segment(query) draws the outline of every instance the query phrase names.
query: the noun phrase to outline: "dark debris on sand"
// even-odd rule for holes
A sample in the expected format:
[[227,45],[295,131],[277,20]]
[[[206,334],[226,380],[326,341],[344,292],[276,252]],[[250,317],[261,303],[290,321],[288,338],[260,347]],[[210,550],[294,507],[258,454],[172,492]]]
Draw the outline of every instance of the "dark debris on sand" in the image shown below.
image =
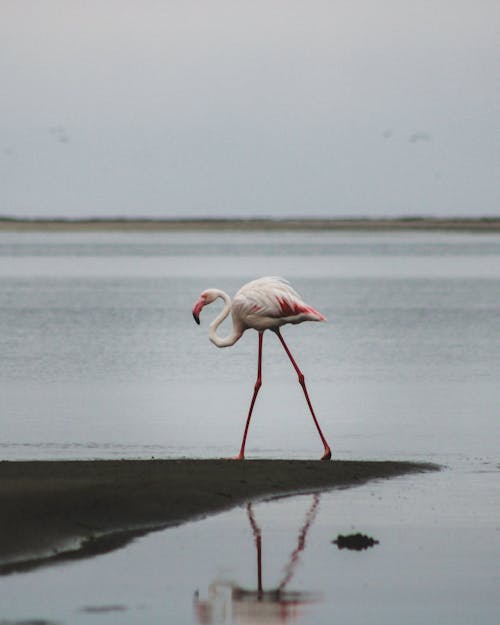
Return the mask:
[[366,535],[357,532],[356,534],[344,535],[339,534],[336,540],[332,541],[332,543],[337,545],[338,549],[344,549],[360,551],[365,550],[379,543],[379,541]]

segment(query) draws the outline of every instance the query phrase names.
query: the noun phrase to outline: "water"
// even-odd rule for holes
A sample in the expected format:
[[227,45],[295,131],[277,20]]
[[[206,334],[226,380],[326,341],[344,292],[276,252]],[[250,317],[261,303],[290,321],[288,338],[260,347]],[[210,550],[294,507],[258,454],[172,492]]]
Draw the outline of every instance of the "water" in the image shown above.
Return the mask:
[[[257,337],[249,331],[234,348],[218,350],[208,342],[207,329],[217,305],[204,309],[201,328],[193,324],[190,308],[203,289],[214,286],[233,294],[242,283],[262,274],[286,276],[309,303],[328,317],[328,323],[288,327],[282,331],[303,370],[321,424],[337,458],[410,459],[437,462],[447,467],[439,473],[414,476],[321,495],[292,579],[284,589],[296,603],[266,605],[266,616],[241,616],[241,610],[263,609],[263,602],[230,602],[231,588],[257,589],[255,535],[245,507],[139,539],[125,549],[97,558],[3,578],[0,582],[0,622],[42,618],[52,622],[181,623],[210,622],[272,622],[277,609],[293,623],[497,623],[500,548],[498,457],[500,386],[500,236],[496,234],[378,233],[326,233],[303,233],[0,233],[0,364],[1,458],[223,457],[237,452],[256,372]],[[320,457],[322,449],[307,412],[296,378],[275,336],[264,336],[264,378],[247,444],[248,457]],[[313,499],[309,496],[253,505],[252,513],[262,535],[262,571],[265,590],[279,585]],[[338,534],[356,530],[375,536],[381,543],[364,553],[339,551],[330,541]]]

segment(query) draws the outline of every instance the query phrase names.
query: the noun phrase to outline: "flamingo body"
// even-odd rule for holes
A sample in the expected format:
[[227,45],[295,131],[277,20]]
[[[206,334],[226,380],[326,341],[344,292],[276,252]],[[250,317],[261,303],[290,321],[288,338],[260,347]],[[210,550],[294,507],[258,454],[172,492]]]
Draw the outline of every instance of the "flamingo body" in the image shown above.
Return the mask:
[[326,318],[313,308],[305,303],[287,281],[276,277],[264,277],[252,281],[244,285],[236,294],[232,303],[232,312],[233,320],[238,322],[247,328],[251,328],[261,331],[268,329],[274,330],[285,324],[296,324],[306,321],[322,321]]
[[[306,304],[286,280],[271,275],[251,281],[240,288],[232,301],[227,293],[218,289],[208,289],[203,291],[193,308],[192,313],[196,323],[200,323],[199,316],[203,307],[220,298],[226,303],[221,313],[211,322],[209,329],[209,338],[218,347],[227,347],[235,344],[246,330],[252,328],[259,332],[259,346],[257,378],[244,432],[241,448],[237,459],[243,459],[247,433],[255,401],[262,382],[262,354],[263,334],[265,330],[271,330],[276,333],[286,352],[297,374],[313,419],[324,446],[323,460],[331,459],[331,452],[318,423],[309,398],[303,375],[291,353],[280,332],[280,326],[287,324],[296,324],[306,321],[326,321],[325,317],[312,307]],[[227,317],[230,312],[232,316],[232,330],[228,336],[220,337],[217,333],[217,328]]]

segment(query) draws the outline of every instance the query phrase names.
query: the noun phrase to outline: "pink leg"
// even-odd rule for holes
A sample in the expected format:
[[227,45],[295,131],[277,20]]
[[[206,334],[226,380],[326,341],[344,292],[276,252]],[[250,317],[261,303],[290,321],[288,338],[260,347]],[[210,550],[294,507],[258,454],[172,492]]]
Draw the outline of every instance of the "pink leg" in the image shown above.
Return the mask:
[[302,388],[309,408],[314,422],[324,447],[324,453],[321,460],[327,460],[331,459],[331,450],[322,432],[314,412],[307,390],[303,373],[302,373],[292,355],[278,328],[275,331],[283,346],[298,376],[299,382]]
[[257,379],[254,387],[254,391],[249,410],[246,423],[243,437],[241,447],[239,454],[235,459],[240,460],[244,460],[244,453],[247,435],[250,422],[254,406],[257,396],[259,390],[262,384],[262,352],[263,336],[263,332],[259,332],[259,341],[258,362],[258,366]]

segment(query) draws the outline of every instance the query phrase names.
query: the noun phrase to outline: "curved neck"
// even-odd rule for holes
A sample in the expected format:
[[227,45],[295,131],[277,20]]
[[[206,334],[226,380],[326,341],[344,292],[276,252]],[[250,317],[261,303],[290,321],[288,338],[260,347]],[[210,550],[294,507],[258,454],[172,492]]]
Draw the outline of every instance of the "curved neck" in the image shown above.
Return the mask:
[[233,345],[241,337],[242,332],[235,328],[233,319],[233,327],[231,332],[228,336],[223,338],[217,335],[216,331],[218,327],[227,317],[231,311],[232,303],[230,297],[223,291],[217,290],[217,297],[223,299],[225,303],[225,307],[217,317],[212,322],[209,327],[209,340],[218,347],[225,347]]

